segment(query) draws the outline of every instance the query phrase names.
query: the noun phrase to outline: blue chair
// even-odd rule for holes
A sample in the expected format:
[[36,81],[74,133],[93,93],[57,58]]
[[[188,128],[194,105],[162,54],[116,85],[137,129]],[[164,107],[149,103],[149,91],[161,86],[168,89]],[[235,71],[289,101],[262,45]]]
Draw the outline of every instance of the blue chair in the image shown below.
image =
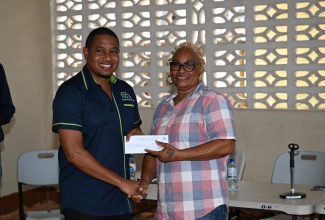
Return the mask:
[[58,150],[41,150],[37,151],[31,151],[23,153],[18,159],[18,183],[19,205],[19,210],[20,220],[37,220],[41,219],[46,220],[62,220],[65,218],[60,214],[60,210],[45,210],[29,211],[25,212],[24,208],[23,197],[23,185],[43,186],[54,185],[58,184],[59,177],[58,154]]

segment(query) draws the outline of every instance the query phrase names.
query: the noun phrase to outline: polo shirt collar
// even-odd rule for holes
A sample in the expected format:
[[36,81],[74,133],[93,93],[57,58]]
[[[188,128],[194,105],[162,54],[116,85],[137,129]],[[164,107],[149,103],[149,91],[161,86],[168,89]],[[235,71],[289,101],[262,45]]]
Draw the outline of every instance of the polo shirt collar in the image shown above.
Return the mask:
[[[87,66],[88,65],[84,65],[84,66],[81,72],[84,84],[84,85],[87,91],[90,87],[91,87],[99,85],[96,80],[90,72]],[[111,83],[114,84],[118,81],[117,80],[116,77],[112,74],[110,78]]]

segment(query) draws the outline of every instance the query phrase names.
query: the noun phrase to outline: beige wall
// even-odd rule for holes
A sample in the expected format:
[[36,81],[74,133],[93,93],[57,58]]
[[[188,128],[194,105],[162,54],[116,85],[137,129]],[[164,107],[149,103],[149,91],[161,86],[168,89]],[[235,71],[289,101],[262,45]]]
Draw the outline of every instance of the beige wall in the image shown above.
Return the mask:
[[5,141],[0,144],[3,169],[3,176],[0,185],[0,196],[7,195],[17,191],[17,179],[16,164],[18,156],[25,151],[31,150],[58,147],[54,142],[54,136],[51,132],[51,103],[53,98],[52,91],[51,60],[51,40],[50,17],[50,1],[38,0],[1,0],[0,5],[0,61],[4,66],[6,73],[16,111],[12,121],[9,125],[4,126],[5,134]]
[[[3,166],[3,178],[0,184],[0,196],[8,195],[17,191],[16,164],[18,156],[25,151],[38,149],[57,148],[58,144],[57,136],[51,132],[52,113],[51,108],[53,97],[52,93],[51,56],[50,1],[40,0],[0,0],[0,62],[4,65],[17,111],[11,123],[4,127],[6,135],[5,141],[0,144]],[[244,180],[263,181],[270,181],[273,162],[277,155],[287,150],[287,145],[292,142],[299,144],[302,150],[315,150],[324,151],[325,135],[325,122],[324,111],[286,111],[252,110],[235,110],[235,117],[237,133],[237,147],[242,149],[246,153],[247,163],[243,178]],[[140,113],[144,122],[142,128],[144,132],[148,132],[154,109],[141,109]],[[138,167],[140,168],[141,155],[137,155]]]

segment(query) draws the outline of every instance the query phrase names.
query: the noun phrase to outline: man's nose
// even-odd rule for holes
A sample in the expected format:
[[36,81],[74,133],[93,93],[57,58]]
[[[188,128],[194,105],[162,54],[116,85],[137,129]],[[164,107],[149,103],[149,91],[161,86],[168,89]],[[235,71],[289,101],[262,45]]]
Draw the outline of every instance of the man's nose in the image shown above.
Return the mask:
[[103,55],[103,59],[106,60],[110,60],[112,56],[110,53],[111,52],[105,52]]

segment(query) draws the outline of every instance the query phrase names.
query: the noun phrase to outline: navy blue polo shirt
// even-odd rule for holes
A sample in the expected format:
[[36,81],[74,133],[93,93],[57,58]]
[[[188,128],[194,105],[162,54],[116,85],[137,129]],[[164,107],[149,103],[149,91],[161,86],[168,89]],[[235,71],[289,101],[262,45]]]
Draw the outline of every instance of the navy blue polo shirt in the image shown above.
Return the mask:
[[[111,80],[112,100],[95,80],[88,70],[87,66],[84,66],[82,71],[62,84],[57,91],[53,104],[53,124],[52,128],[53,132],[57,133],[59,129],[76,130],[82,132],[84,148],[92,154],[101,164],[125,178],[129,178],[128,156],[124,155],[124,150],[123,137],[132,129],[140,126],[142,122],[139,115],[136,97],[132,88],[129,84],[112,76]],[[133,207],[132,203],[122,191],[117,187],[89,176],[78,169],[69,163],[66,158],[61,146],[59,149],[59,157],[60,175],[59,182],[60,186],[61,210],[71,208],[90,215],[99,216],[107,216],[131,213]]]
[[[13,104],[9,87],[6,76],[5,71],[1,63],[0,64],[0,141],[1,143],[4,139],[4,133],[1,126],[9,123],[11,120],[15,112],[15,107]],[[0,164],[0,178],[1,176],[1,162]]]

